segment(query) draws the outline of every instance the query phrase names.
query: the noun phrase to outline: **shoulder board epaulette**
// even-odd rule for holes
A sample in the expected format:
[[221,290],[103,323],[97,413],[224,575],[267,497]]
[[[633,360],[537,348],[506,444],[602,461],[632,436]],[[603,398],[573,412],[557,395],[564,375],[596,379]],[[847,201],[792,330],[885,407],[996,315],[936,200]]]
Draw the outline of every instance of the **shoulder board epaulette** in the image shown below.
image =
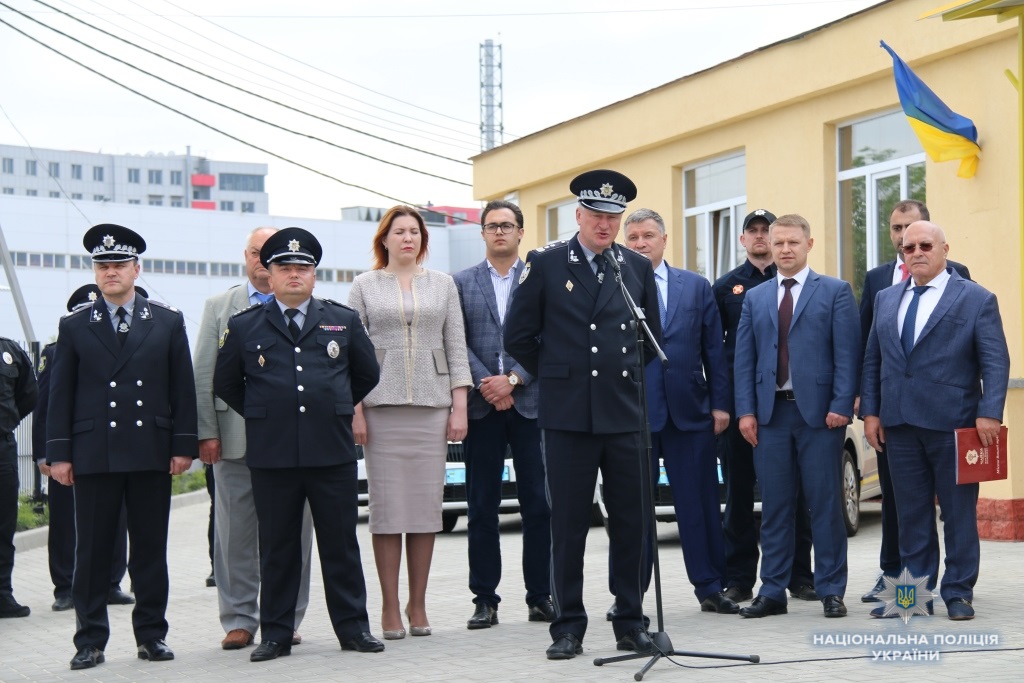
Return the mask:
[[149,299],[148,302],[154,305],[165,309],[175,313],[179,313],[179,309],[175,307],[165,303],[151,299]]
[[343,308],[347,310],[354,311],[354,309],[347,305],[339,302],[332,299],[326,298],[320,299],[325,303],[331,304]]
[[73,310],[67,313],[63,317],[70,317],[81,312],[85,310],[91,310],[93,303],[91,302],[83,302],[75,307]]
[[533,250],[538,253],[543,253],[544,251],[552,249],[561,246],[565,245],[569,242],[566,240],[557,240],[544,245],[543,245]]
[[236,317],[250,312],[261,308],[264,306],[264,302],[257,302],[233,314],[231,317]]

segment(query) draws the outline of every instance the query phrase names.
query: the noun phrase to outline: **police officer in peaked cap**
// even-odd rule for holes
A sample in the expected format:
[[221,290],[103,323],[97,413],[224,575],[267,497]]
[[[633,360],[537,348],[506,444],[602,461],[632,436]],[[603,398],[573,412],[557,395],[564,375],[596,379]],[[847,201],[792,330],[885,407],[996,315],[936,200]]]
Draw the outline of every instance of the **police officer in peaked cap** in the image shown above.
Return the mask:
[[643,474],[638,456],[641,442],[641,414],[638,400],[642,365],[638,354],[633,319],[616,280],[616,270],[637,305],[652,313],[646,320],[660,341],[657,291],[650,260],[615,242],[627,203],[636,197],[636,187],[626,176],[611,170],[595,170],[578,175],[569,186],[578,199],[576,214],[579,232],[568,240],[534,250],[529,255],[505,321],[505,349],[540,381],[538,420],[541,428],[551,506],[553,583],[551,587],[557,615],[549,628],[553,643],[546,652],[548,659],[569,659],[580,653],[588,622],[582,599],[584,551],[597,472],[601,470],[609,516],[610,562],[618,592],[613,628],[618,649],[651,652],[653,645],[644,630],[640,573],[645,510],[641,495]]
[[214,393],[245,418],[246,460],[250,470],[261,545],[260,644],[251,654],[250,661],[266,661],[290,654],[302,564],[301,531],[304,507],[308,500],[315,526],[328,609],[341,649],[380,653],[385,645],[371,634],[366,607],[366,592],[356,531],[358,515],[357,465],[352,426],[354,407],[378,384],[379,368],[372,344],[355,310],[331,300],[312,297],[322,249],[316,238],[306,230],[291,226],[271,235],[261,249],[260,260],[269,270],[274,299],[253,306],[232,316],[222,337],[214,375]]
[[46,454],[52,478],[61,484],[74,486],[77,539],[72,595],[78,627],[73,640],[77,649],[70,668],[87,669],[102,663],[109,634],[107,604],[113,551],[122,506],[126,506],[136,600],[132,620],[139,658],[156,662],[175,658],[165,641],[168,625],[165,616],[168,596],[167,537],[172,476],[185,472],[197,455],[197,416],[192,367],[183,314],[136,291],[134,284],[140,273],[139,256],[147,248],[143,237],[126,227],[104,223],[87,230],[82,242],[91,258],[99,294],[91,304],[79,306],[61,320],[50,375]]

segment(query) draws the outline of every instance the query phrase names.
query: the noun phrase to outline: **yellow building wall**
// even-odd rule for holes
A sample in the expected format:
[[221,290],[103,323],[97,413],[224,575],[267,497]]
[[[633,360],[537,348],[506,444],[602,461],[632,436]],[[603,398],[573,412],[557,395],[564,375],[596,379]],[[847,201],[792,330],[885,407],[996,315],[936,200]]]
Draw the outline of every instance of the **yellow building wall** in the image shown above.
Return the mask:
[[[927,200],[934,221],[946,230],[952,259],[968,264],[975,280],[998,295],[1011,356],[1011,378],[1024,378],[1022,303],[1018,96],[1003,71],[1017,69],[1017,24],[989,19],[953,22],[916,19],[939,4],[936,0],[904,0],[881,5],[789,41],[773,45],[479,155],[474,160],[474,190],[480,200],[499,198],[515,192],[528,220],[524,250],[546,243],[546,210],[549,205],[571,199],[568,183],[580,171],[608,167],[630,176],[640,190],[630,209],[649,207],[663,214],[669,226],[669,262],[682,263],[682,168],[737,151],[745,152],[747,209],[765,207],[777,214],[800,213],[810,221],[815,244],[809,259],[813,269],[837,275],[836,129],[851,121],[900,109],[889,56],[878,44],[884,39],[951,108],[975,121],[983,156],[974,179],[957,178],[958,162],[926,162]],[[1009,481],[982,485],[982,497],[1024,500],[1024,446],[1012,460]],[[1012,443],[1024,443],[1024,389],[1012,389],[1005,412]],[[1024,506],[1019,527],[1024,534]]]

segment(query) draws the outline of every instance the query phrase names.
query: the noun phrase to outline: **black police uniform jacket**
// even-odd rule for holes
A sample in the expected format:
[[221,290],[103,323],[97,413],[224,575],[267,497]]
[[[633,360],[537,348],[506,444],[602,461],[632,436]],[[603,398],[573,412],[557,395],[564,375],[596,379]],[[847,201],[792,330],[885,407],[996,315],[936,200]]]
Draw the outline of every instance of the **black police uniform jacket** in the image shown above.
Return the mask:
[[47,463],[71,462],[75,475],[148,471],[168,472],[171,456],[198,457],[197,413],[192,364],[183,316],[178,310],[136,294],[131,326],[123,347],[116,337],[105,301],[101,297],[91,305],[81,306],[61,319],[50,374],[46,434]]
[[32,362],[20,345],[9,339],[0,337],[0,437],[13,433],[20,422],[35,407],[38,397],[38,388]]
[[223,335],[214,375],[214,393],[246,419],[246,463],[253,468],[287,468],[332,466],[356,461],[352,424],[353,409],[380,381],[375,351],[355,310],[328,299],[311,298],[298,342],[294,342],[277,301],[255,305],[232,316]]
[[[642,366],[638,367],[636,337],[632,317],[609,264],[606,268],[603,283],[599,283],[576,237],[531,251],[505,320],[504,346],[540,383],[538,418],[540,428],[605,434],[640,431],[639,391]],[[649,327],[660,343],[661,333],[657,293],[651,262],[644,256],[616,243],[612,248],[621,269],[623,282],[638,306],[645,310]],[[646,347],[645,358],[653,358],[653,348]]]

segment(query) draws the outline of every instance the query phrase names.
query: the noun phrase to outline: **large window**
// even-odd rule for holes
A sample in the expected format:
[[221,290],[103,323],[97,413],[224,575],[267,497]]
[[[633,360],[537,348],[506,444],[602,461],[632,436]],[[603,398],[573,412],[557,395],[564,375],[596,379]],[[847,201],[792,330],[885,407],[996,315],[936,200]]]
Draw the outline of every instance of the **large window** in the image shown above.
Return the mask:
[[221,173],[219,176],[219,189],[229,191],[264,192],[264,176],[259,175],[247,174]]
[[837,132],[838,160],[837,178],[838,240],[840,277],[850,282],[859,300],[866,271],[895,258],[895,254],[889,235],[889,217],[893,207],[899,200],[910,198],[925,202],[925,155],[904,114],[899,111],[859,121],[840,127]]
[[136,168],[127,168],[128,179],[128,183],[135,184],[140,183],[141,170]]
[[684,212],[683,253],[684,267],[713,281],[735,267],[745,256],[738,239],[746,206],[745,154],[738,154],[684,169],[683,180]]
[[575,216],[575,212],[578,205],[578,201],[574,199],[565,203],[550,205],[547,210],[547,241],[568,240],[577,232],[578,226]]

